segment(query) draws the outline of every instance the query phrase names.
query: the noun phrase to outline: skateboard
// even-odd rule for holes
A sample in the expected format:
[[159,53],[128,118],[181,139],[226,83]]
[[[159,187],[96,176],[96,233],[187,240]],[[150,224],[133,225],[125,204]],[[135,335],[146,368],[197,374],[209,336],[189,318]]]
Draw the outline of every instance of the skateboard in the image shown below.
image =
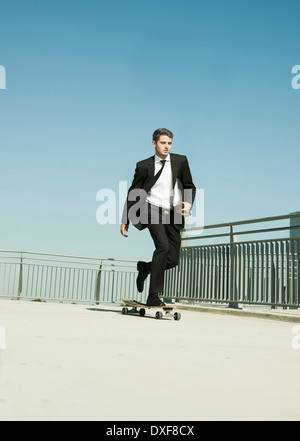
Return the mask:
[[[133,299],[126,298],[122,300],[125,305],[122,310],[122,314],[125,315],[132,313],[139,314],[140,316],[144,316],[146,312],[146,309],[160,309],[155,314],[155,319],[161,319],[164,315],[173,317],[176,321],[180,320],[181,316],[180,312],[171,313],[175,306],[172,304],[168,304],[164,306],[150,306],[146,304],[137,301]],[[132,308],[129,311],[128,306]]]

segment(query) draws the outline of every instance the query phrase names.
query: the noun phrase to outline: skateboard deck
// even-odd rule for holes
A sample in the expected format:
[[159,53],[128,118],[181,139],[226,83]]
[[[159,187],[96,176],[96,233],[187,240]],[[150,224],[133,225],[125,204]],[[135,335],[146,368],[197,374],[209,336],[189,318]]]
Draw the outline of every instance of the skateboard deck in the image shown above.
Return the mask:
[[[176,306],[172,304],[168,304],[161,306],[150,306],[146,304],[137,301],[133,299],[127,298],[122,299],[125,305],[122,310],[122,315],[126,315],[130,313],[137,313],[141,316],[144,316],[146,312],[145,310],[148,309],[156,309],[161,310],[156,312],[155,316],[158,320],[164,316],[162,315],[171,316],[176,320],[180,320],[181,316],[182,315],[178,312],[172,313],[172,311],[175,307]],[[128,306],[132,308],[131,310],[130,310],[126,307]]]

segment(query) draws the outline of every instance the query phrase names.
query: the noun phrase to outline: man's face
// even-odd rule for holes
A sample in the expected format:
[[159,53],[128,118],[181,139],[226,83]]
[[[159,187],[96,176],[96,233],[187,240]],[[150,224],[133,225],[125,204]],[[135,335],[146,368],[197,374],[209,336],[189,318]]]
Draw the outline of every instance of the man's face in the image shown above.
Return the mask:
[[153,145],[155,149],[156,153],[156,155],[162,159],[165,159],[167,155],[168,155],[171,149],[172,145],[172,138],[171,138],[166,135],[161,135],[157,141],[153,141]]

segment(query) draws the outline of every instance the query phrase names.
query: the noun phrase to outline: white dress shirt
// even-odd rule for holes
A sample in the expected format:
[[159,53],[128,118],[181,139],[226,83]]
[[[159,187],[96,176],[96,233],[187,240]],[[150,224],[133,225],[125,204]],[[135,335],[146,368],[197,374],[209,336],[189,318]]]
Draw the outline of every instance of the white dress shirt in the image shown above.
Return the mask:
[[[172,173],[170,156],[169,153],[165,159],[166,160],[164,168],[161,175],[148,194],[147,202],[153,205],[161,207],[168,210],[173,207],[174,197],[174,192],[172,186]],[[163,160],[156,155],[155,155],[154,161],[155,163],[155,176],[163,166],[161,162]],[[175,194],[176,192],[177,182],[175,188]]]

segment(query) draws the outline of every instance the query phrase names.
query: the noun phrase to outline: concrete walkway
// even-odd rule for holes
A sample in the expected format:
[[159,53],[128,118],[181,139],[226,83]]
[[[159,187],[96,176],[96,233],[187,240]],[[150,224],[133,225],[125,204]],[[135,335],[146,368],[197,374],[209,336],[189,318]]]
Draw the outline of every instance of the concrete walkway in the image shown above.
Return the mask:
[[172,319],[157,320],[151,316],[122,316],[120,307],[24,302],[0,300],[0,329],[4,327],[6,332],[6,349],[0,349],[0,420],[100,420],[115,421],[120,420],[155,421],[230,420],[300,420],[299,400],[300,396],[300,328],[298,324],[255,317],[213,314],[209,312],[181,311],[183,317],[179,322]]

